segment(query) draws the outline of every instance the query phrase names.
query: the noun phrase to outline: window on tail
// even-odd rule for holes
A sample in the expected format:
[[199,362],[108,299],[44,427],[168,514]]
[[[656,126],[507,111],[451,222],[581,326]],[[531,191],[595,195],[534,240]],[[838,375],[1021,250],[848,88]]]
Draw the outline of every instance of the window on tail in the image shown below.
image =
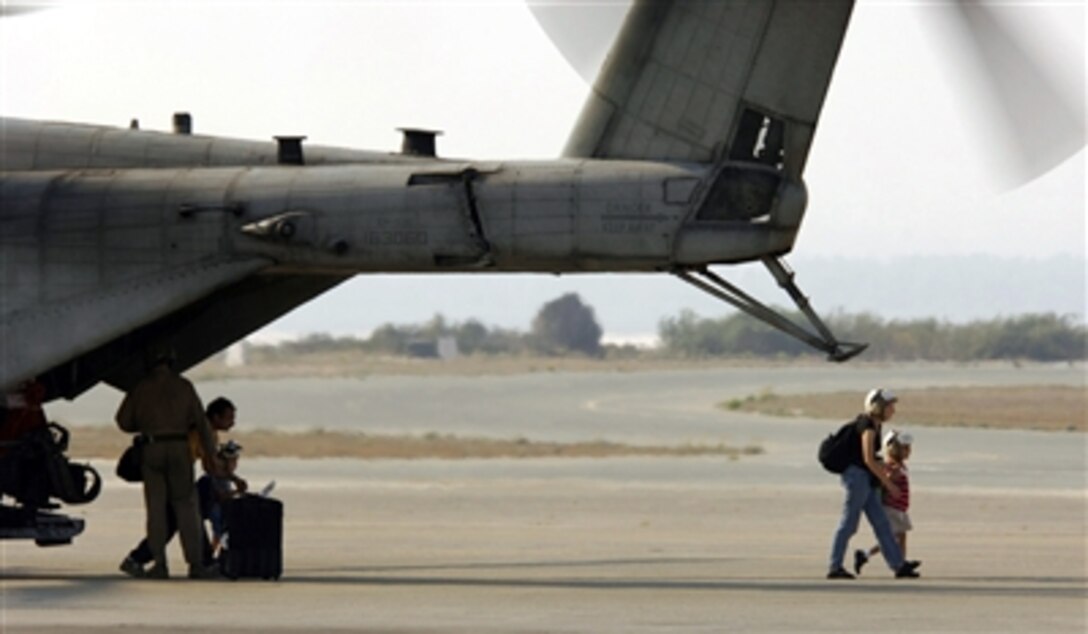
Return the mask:
[[784,147],[785,123],[782,119],[760,111],[750,106],[745,106],[740,117],[730,149],[729,158],[733,160],[760,163],[781,170],[784,164]]

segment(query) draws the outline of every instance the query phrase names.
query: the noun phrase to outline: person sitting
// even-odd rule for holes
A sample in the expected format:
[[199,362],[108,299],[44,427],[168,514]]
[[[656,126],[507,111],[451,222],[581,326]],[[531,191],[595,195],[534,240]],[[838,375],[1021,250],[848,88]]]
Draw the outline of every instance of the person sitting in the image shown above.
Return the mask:
[[206,504],[206,508],[202,508],[202,515],[211,523],[212,535],[211,548],[214,556],[218,555],[225,529],[224,523],[223,508],[227,502],[245,492],[245,488],[238,485],[239,479],[236,475],[239,458],[243,447],[230,439],[227,443],[220,445],[217,455],[225,466],[222,475],[205,474],[198,480],[197,487],[200,498]]

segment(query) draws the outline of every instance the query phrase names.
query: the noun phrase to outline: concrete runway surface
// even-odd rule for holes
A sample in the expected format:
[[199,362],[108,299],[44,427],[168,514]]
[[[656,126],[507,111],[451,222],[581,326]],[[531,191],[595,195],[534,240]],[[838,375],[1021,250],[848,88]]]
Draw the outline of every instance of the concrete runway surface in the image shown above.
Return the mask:
[[[284,578],[278,582],[135,581],[121,576],[116,565],[143,533],[140,489],[109,478],[98,502],[73,509],[89,526],[73,545],[53,550],[10,541],[2,547],[0,627],[4,632],[147,631],[576,632],[837,632],[862,629],[892,632],[1084,632],[1088,627],[1088,561],[1085,434],[916,428],[910,557],[924,560],[919,580],[895,580],[881,561],[872,561],[858,581],[826,581],[826,557],[842,498],[837,480],[814,464],[815,445],[837,422],[767,419],[715,411],[714,403],[771,384],[777,391],[861,388],[865,385],[1060,383],[1084,385],[1084,368],[1048,366],[1023,370],[929,368],[839,373],[754,371],[456,379],[380,378],[384,391],[447,400],[447,412],[405,429],[448,432],[496,421],[486,436],[569,439],[580,435],[629,442],[706,440],[764,446],[766,454],[739,458],[662,458],[422,461],[243,459],[242,472],[256,485],[274,478],[286,509]],[[371,396],[366,380],[339,396],[325,383],[230,384],[197,386],[203,392],[237,395],[244,425],[279,425],[255,414],[276,398],[297,402],[296,392],[319,389],[328,408],[363,400],[365,416],[388,423],[427,406]],[[872,534],[864,523],[850,547],[870,546]],[[175,575],[185,572],[179,550],[172,544],[170,555]],[[95,464],[106,474],[113,464]]]

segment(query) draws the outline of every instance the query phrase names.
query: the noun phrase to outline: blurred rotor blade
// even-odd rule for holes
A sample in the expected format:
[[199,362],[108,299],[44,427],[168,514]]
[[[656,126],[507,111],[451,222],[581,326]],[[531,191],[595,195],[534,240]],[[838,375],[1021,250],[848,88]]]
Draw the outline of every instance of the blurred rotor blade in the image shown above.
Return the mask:
[[[995,157],[1002,185],[1015,187],[1040,177],[1082,149],[1085,144],[1084,76],[1085,72],[1084,37],[1082,29],[1077,42],[1063,42],[1052,26],[1046,29],[1039,20],[1045,11],[1071,11],[1083,25],[1085,7],[1042,3],[993,3],[966,0],[952,3],[950,13],[958,24],[969,57],[976,62],[974,76],[969,82],[981,87],[981,96],[972,100],[971,111],[987,111],[998,127],[996,134],[1003,136],[1008,147],[1007,156]],[[1050,48],[1050,63],[1043,63],[1041,52]],[[1053,52],[1058,52],[1057,64],[1065,68],[1055,68]],[[1065,76],[1063,82],[1054,78],[1059,75]]]
[[34,12],[42,9],[42,7],[12,6],[0,5],[0,18],[11,17]]
[[588,0],[581,2],[574,0],[526,0],[531,12],[554,44],[567,61],[588,84],[593,84],[610,46],[618,33],[624,18],[632,4],[632,0]]
[[0,0],[0,18],[11,17],[30,13],[52,8],[58,4],[57,2],[48,0]]

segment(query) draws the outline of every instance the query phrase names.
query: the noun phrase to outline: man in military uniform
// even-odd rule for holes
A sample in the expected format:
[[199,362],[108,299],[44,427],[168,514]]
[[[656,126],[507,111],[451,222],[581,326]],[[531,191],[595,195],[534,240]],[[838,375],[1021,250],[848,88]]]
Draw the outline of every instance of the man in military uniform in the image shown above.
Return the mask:
[[[220,441],[219,434],[228,432],[234,427],[236,420],[236,409],[234,404],[225,397],[220,396],[212,400],[205,409],[205,415],[211,428],[213,439],[218,447]],[[153,561],[153,555],[146,537],[125,557],[118,568],[124,573],[135,578],[145,578],[147,574],[146,565]],[[214,456],[205,455],[201,436],[195,428],[190,430],[188,443],[192,461],[201,463],[204,472],[215,477],[220,468]],[[199,513],[202,519],[208,519],[208,513],[212,500],[208,498],[209,492],[202,491],[198,481],[197,489]],[[212,547],[202,526],[203,563],[210,566],[214,563]],[[172,508],[167,508],[167,544],[177,531],[177,524]],[[227,476],[239,491],[244,492],[248,489],[247,482],[234,473]]]
[[215,576],[215,570],[202,564],[202,542],[194,483],[193,462],[188,440],[191,428],[197,430],[207,456],[215,454],[214,439],[199,398],[192,384],[172,370],[173,352],[166,348],[158,348],[149,357],[150,372],[125,397],[116,415],[116,422],[121,430],[132,433],[141,433],[147,438],[142,457],[142,471],[147,524],[147,537],[153,556],[154,563],[147,573],[148,578],[165,578],[169,577],[165,549],[168,532],[167,505],[173,506],[184,553],[191,579]]

